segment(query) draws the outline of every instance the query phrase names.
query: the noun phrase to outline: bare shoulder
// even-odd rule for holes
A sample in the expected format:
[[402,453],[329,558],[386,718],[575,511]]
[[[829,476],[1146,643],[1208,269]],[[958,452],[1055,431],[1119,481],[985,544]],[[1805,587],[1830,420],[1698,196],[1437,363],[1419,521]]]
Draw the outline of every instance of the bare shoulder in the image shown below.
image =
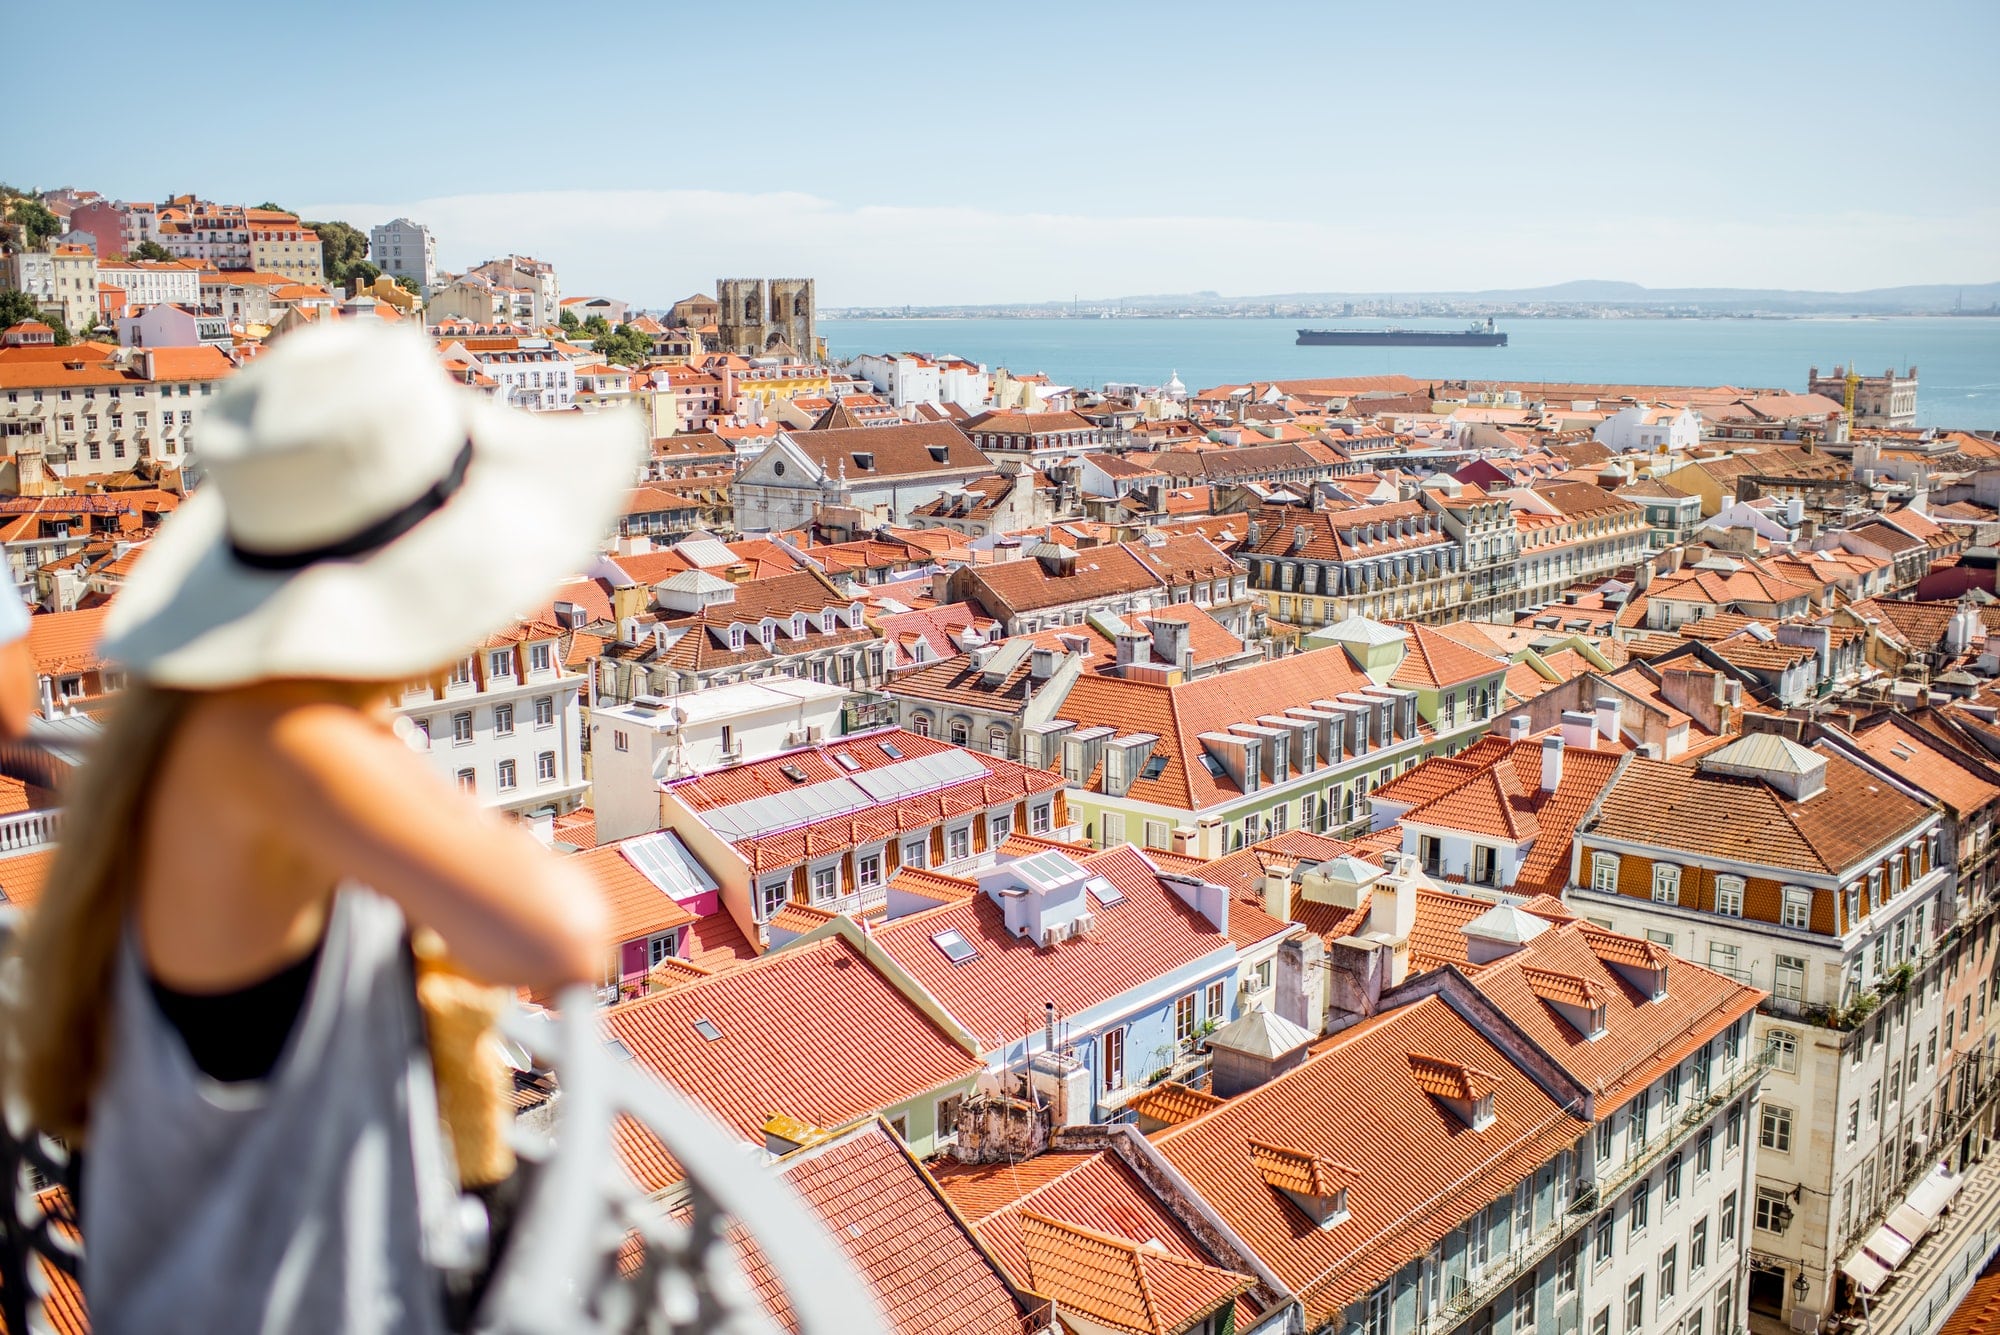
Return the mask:
[[264,687],[202,695],[190,703],[175,749],[211,789],[239,789],[263,803],[282,798],[299,785],[314,786],[337,774],[375,775],[421,770],[414,757],[383,723],[354,706],[299,690]]

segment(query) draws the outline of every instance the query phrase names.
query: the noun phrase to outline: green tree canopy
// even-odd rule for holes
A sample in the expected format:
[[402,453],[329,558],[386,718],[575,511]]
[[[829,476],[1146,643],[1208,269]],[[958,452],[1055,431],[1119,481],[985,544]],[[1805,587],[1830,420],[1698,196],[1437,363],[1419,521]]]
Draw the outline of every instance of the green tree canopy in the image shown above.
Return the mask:
[[286,209],[281,205],[271,201],[266,201],[256,207],[261,210],[288,213],[291,211]]
[[25,243],[30,247],[37,247],[63,230],[62,221],[38,199],[28,196],[13,198],[6,210],[8,221],[21,230]]
[[423,296],[421,286],[417,280],[408,275],[398,275],[395,280],[397,285],[413,295],[420,297]]
[[173,255],[162,244],[150,239],[140,242],[131,252],[131,259],[165,262],[174,259]]
[[345,288],[357,265],[365,266],[369,272],[360,275],[362,281],[369,282],[381,271],[367,261],[369,242],[367,235],[345,222],[330,220],[326,221],[309,221],[304,224],[318,235],[322,248],[324,275],[332,283]]
[[613,332],[612,328],[601,314],[592,314],[582,322],[580,327],[583,334],[594,339],[600,339],[610,336]]
[[67,346],[73,339],[61,316],[40,309],[29,294],[15,289],[0,293],[0,329],[4,329],[25,320],[38,320],[54,329],[56,343]]
[[594,338],[593,347],[614,363],[630,367],[642,365],[653,353],[653,342],[650,337],[626,324],[621,324],[615,331]]
[[560,312],[558,322],[561,329],[567,334],[575,335],[581,330],[581,324],[574,312],[568,309],[564,309]]

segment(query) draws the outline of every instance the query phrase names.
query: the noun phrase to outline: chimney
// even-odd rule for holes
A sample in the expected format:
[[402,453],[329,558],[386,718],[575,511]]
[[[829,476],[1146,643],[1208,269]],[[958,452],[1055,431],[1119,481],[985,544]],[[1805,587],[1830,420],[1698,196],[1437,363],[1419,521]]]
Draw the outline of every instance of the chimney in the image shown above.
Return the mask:
[[1265,867],[1261,883],[1264,910],[1272,917],[1281,922],[1290,921],[1293,879],[1292,874],[1297,864],[1288,859],[1272,858]]
[[1057,654],[1056,650],[1038,647],[1031,651],[1030,666],[1031,680],[1044,681],[1054,674]]
[[1620,740],[1622,717],[1622,702],[1618,697],[1604,696],[1596,699],[1595,705],[1598,734],[1614,744]]
[[1056,1004],[1052,1001],[1045,1001],[1045,1026],[1044,1031],[1045,1051],[1053,1053],[1057,1050],[1057,1039],[1058,1031]]
[[1561,735],[1564,745],[1588,750],[1595,749],[1596,721],[1591,713],[1579,711],[1564,711],[1561,717]]
[[1114,638],[1115,648],[1115,661],[1120,670],[1150,663],[1151,637],[1144,632],[1127,630],[1117,633]]
[[1558,787],[1562,777],[1565,744],[1563,736],[1551,736],[1542,741],[1541,791],[1553,793]]
[[1197,834],[1195,829],[1185,826],[1177,826],[1171,832],[1172,851],[1176,854],[1186,856],[1192,853]]
[[1526,740],[1530,733],[1532,726],[1530,718],[1524,715],[1518,715],[1508,720],[1507,731],[1507,738],[1510,743],[1514,743]]
[[1190,642],[1190,627],[1188,622],[1172,618],[1156,617],[1141,619],[1139,624],[1151,633],[1153,644],[1153,654],[1169,666],[1187,672],[1192,670],[1192,654]]
[[1065,653],[1087,657],[1091,652],[1091,643],[1088,636],[1078,633],[1065,632],[1057,635]]

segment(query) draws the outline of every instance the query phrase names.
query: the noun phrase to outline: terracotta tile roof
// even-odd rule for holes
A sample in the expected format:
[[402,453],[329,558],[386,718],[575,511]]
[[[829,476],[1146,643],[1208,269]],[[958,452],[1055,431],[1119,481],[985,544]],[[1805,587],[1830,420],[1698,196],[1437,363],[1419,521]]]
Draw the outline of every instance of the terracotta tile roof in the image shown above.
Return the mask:
[[1502,1077],[1463,1063],[1412,1051],[1408,1056],[1410,1070],[1419,1087],[1437,1097],[1462,1101],[1472,1101],[1486,1097],[1502,1084]]
[[1632,759],[1608,792],[1590,832],[1664,849],[1730,858],[1761,866],[1823,874],[1842,874],[1870,852],[1917,828],[1925,818],[1925,807],[1829,749],[1815,751],[1826,758],[1825,790],[1799,803],[1759,779],[1641,758]]
[[92,671],[102,664],[97,648],[103,620],[108,612],[108,605],[85,610],[36,614],[30,617],[28,644],[38,675],[51,676]]
[[1476,651],[1457,640],[1427,626],[1409,622],[1391,622],[1406,633],[1405,656],[1390,679],[1394,686],[1431,689],[1456,686],[1503,673],[1506,667],[1504,659]]
[[1940,1329],[1937,1335],[2000,1335],[2000,1268],[1994,1268],[1989,1261],[1988,1270],[1980,1275],[1973,1283]]
[[[1162,1132],[1155,1141],[1161,1153],[1301,1300],[1308,1329],[1314,1329],[1460,1225],[1473,1212],[1501,1196],[1575,1142],[1586,1127],[1533,1079],[1502,1079],[1493,1090],[1494,1124],[1476,1132],[1435,1101],[1410,1075],[1412,1052],[1476,1070],[1510,1071],[1509,1059],[1442,997],[1434,994],[1345,1030],[1300,1066],[1205,1116]],[[1260,1142],[1347,1166],[1357,1177],[1348,1194],[1349,1218],[1330,1228],[1308,1227],[1294,1202],[1270,1186],[1255,1148]]]
[[[991,461],[950,421],[891,425],[784,432],[785,439],[829,474],[844,470],[851,483],[958,470],[991,471]],[[872,456],[872,467],[863,468],[853,456]],[[942,464],[930,453],[933,446],[947,452]]]
[[1253,1287],[1252,1277],[1180,1259],[1162,1248],[1127,1241],[1029,1212],[1022,1215],[1021,1228],[1029,1281],[1034,1291],[1048,1297],[1065,1313],[1088,1319],[1093,1327],[1139,1335],[1178,1335]]
[[1075,721],[1079,728],[1104,725],[1126,732],[1148,732],[1160,737],[1152,756],[1166,760],[1157,777],[1136,779],[1129,793],[1133,799],[1182,810],[1200,810],[1242,795],[1228,776],[1211,774],[1202,761],[1201,733],[1227,730],[1231,724],[1249,722],[1263,714],[1281,714],[1291,706],[1361,690],[1374,684],[1343,652],[1319,651],[1287,656],[1173,686],[1087,674],[1074,684],[1062,705],[1062,717]]
[[[936,1186],[883,1123],[872,1119],[834,1139],[796,1151],[782,1159],[776,1170],[873,1289],[889,1331],[902,1335],[1020,1335],[1026,1327],[1023,1308],[990,1255],[939,1194]],[[796,1317],[762,1249],[740,1232],[734,1239],[744,1250],[744,1272],[780,1329],[796,1329]]]
[[[1666,997],[1658,999],[1642,993],[1611,965],[1657,968],[1653,943],[1605,932],[1582,922],[1570,922],[1539,935],[1520,950],[1471,971],[1478,990],[1580,1083],[1597,1092],[1595,1114],[1600,1120],[1755,1007],[1765,994],[1682,958],[1671,959]],[[1605,1007],[1605,1037],[1594,1041],[1543,1002]]]
[[1154,569],[1137,555],[1137,544],[1112,543],[1078,550],[1072,573],[1050,575],[1039,560],[1027,558],[976,567],[967,572],[972,595],[992,614],[1003,617],[1160,588],[1161,582]]
[[[1286,506],[1266,506],[1252,517],[1260,529],[1258,542],[1247,549],[1269,556],[1298,556],[1312,560],[1344,562],[1408,551],[1455,546],[1455,542],[1432,512],[1417,501],[1398,501],[1346,509],[1306,511]],[[1297,545],[1299,528],[1306,529],[1304,546]],[[1406,533],[1395,531],[1404,525],[1413,530]]]
[[[908,916],[875,929],[874,940],[984,1044],[993,1045],[1041,1029],[1043,1002],[1053,1002],[1061,1015],[1075,1015],[1199,961],[1220,963],[1235,956],[1236,945],[1162,882],[1142,855],[1128,844],[1080,860],[1085,869],[1105,877],[1124,894],[1121,902],[1091,908],[1097,924],[1090,933],[1046,949],[1007,932],[1001,908],[984,892],[962,902]],[[956,929],[977,953],[953,964],[932,940],[946,929]]]
[[575,855],[578,863],[595,879],[610,912],[610,937],[615,942],[632,941],[694,922],[697,916],[652,882],[614,844]]
[[1251,1160],[1265,1181],[1275,1187],[1305,1196],[1332,1198],[1353,1186],[1362,1175],[1347,1166],[1327,1157],[1288,1147],[1252,1139],[1247,1142]]
[[1984,809],[2000,797],[2000,774],[1980,759],[1947,744],[1920,728],[1902,725],[1896,715],[1885,715],[1871,725],[1854,730],[1854,742],[1876,763],[1935,796],[1963,818]]
[[[672,991],[612,1008],[603,1015],[606,1035],[623,1043],[636,1060],[706,1107],[747,1143],[758,1143],[766,1121],[778,1112],[820,1126],[836,1126],[974,1076],[983,1064],[840,936],[779,952]],[[621,1154],[636,1178],[651,1191],[679,1179],[680,1168],[650,1135],[627,1121],[615,1133]],[[708,1020],[719,1036],[709,1040],[694,1026]]]
[[1102,1152],[1052,1149],[1022,1160],[967,1164],[946,1157],[929,1167],[941,1190],[972,1223],[981,1227],[992,1217],[1019,1203],[1039,1188],[1105,1156]]
[[1226,1101],[1210,1093],[1173,1081],[1166,1081],[1127,1103],[1128,1108],[1141,1116],[1170,1124],[1188,1121],[1222,1105]]

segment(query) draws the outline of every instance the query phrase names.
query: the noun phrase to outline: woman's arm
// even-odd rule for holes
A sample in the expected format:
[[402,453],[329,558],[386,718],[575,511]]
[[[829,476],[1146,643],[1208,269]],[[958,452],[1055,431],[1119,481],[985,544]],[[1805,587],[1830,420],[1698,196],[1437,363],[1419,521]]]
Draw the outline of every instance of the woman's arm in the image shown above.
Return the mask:
[[365,715],[336,703],[279,703],[234,711],[211,735],[236,756],[228,772],[280,832],[333,878],[354,878],[400,904],[412,922],[434,928],[469,972],[489,982],[548,989],[600,979],[606,954],[607,914],[594,882],[522,832],[486,813],[451,789],[398,739]]

